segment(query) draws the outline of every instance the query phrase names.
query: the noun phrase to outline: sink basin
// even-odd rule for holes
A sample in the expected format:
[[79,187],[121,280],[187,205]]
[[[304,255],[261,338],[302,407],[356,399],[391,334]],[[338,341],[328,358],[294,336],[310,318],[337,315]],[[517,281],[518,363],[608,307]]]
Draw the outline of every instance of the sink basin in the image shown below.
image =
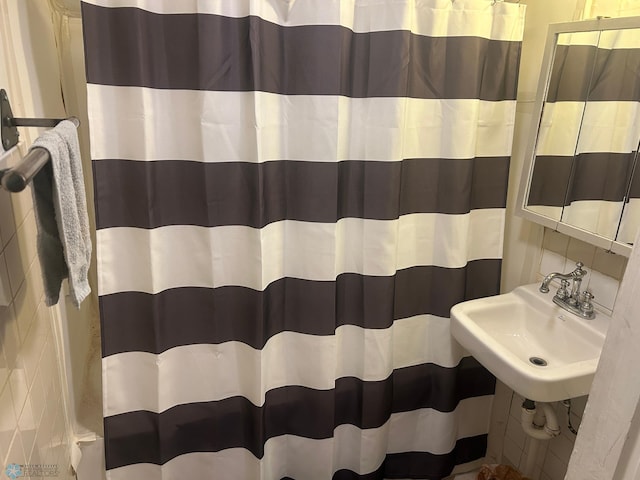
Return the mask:
[[596,370],[610,318],[599,311],[593,320],[586,320],[563,309],[552,302],[553,293],[543,294],[538,291],[539,284],[520,286],[510,293],[460,303],[451,309],[451,334],[462,346],[502,382],[521,395],[534,401],[551,402],[588,394]]

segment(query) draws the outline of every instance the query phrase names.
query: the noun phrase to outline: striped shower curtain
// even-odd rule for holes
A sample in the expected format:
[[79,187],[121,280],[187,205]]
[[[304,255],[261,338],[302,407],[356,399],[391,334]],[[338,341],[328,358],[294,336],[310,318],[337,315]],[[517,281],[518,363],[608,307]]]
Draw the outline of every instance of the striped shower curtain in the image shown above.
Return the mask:
[[488,0],[93,0],[82,3],[97,218],[97,243],[103,343],[104,420],[108,479],[296,479],[300,480],[408,478],[439,479],[484,456],[494,378],[449,337],[449,308],[462,300],[498,293],[507,182],[524,6]]

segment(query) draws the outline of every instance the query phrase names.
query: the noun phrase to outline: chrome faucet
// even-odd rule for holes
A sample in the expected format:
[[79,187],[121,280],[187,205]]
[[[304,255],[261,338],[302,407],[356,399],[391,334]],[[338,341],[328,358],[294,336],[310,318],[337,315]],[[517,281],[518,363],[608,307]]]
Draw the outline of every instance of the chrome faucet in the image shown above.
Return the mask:
[[[582,268],[584,266],[582,262],[577,262],[575,270],[566,274],[555,272],[548,274],[544,279],[539,289],[543,293],[549,293],[549,284],[553,279],[557,278],[561,280],[561,285],[557,292],[553,298],[553,302],[565,309],[584,318],[591,319],[595,317],[593,305],[591,301],[594,297],[589,291],[580,292],[581,282],[587,271]],[[571,291],[569,292],[568,288],[571,283]]]

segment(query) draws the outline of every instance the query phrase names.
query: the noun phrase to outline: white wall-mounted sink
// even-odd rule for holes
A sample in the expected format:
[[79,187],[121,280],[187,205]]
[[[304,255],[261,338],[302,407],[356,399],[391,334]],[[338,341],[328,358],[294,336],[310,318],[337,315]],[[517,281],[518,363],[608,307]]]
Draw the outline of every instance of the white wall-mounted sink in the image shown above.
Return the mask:
[[[610,318],[599,311],[592,321],[581,318],[552,303],[553,292],[544,295],[538,291],[539,284],[520,286],[510,293],[464,302],[453,307],[451,311],[451,331],[453,336],[463,347],[500,380],[519,394],[534,401],[551,402],[588,394],[597,366]],[[541,359],[546,365],[538,365],[539,361],[534,359]]]

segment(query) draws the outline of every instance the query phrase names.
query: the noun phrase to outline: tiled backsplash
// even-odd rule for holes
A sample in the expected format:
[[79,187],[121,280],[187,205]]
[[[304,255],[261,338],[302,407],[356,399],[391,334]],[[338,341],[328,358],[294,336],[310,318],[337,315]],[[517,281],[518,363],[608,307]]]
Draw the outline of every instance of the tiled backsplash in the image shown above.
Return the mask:
[[582,289],[590,291],[594,296],[594,303],[608,314],[612,312],[617,295],[619,286],[626,267],[627,261],[625,257],[607,252],[601,249],[545,228],[542,256],[538,276],[539,281],[550,272],[569,272],[575,269],[576,262],[581,261],[588,272],[582,283]]
[[[569,272],[575,269],[576,262],[581,261],[588,273],[583,280],[581,289],[589,291],[595,295],[596,308],[608,314],[613,310],[621,281],[627,264],[627,259],[545,228],[541,259],[537,274],[538,281],[551,272]],[[529,442],[520,425],[520,411],[523,398],[498,381],[492,419],[488,455],[492,461],[510,464],[517,468],[523,466]],[[547,480],[563,480],[565,475],[576,437],[567,427],[567,409],[557,402],[555,406],[561,428],[561,435],[549,441],[541,442],[534,479]],[[571,423],[577,429],[579,425],[588,397],[572,398]]]
[[[25,468],[32,467],[34,472],[45,466],[56,465],[58,470],[57,480],[75,479],[69,468],[69,438],[62,391],[61,377],[51,314],[44,302],[41,272],[36,250],[36,226],[30,190],[12,195],[0,189],[0,328],[1,342],[0,363],[0,476],[5,479],[5,470],[8,464],[21,465],[25,475]],[[15,148],[1,158],[2,163],[17,161],[20,154]]]

